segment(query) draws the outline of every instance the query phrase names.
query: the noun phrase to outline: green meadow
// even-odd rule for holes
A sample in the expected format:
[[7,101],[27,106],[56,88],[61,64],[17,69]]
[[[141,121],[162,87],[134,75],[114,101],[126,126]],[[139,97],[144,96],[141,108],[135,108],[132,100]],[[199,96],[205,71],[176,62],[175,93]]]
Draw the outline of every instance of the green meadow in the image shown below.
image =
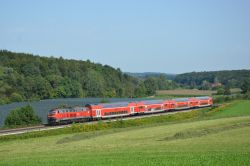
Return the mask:
[[250,101],[247,100],[233,102],[221,108],[210,109],[203,109],[202,118],[200,114],[193,118],[187,117],[188,120],[182,120],[171,118],[171,123],[166,120],[166,122],[156,123],[152,120],[152,124],[142,125],[138,125],[134,127],[111,128],[103,130],[98,130],[65,134],[60,134],[34,138],[20,139],[16,139],[5,141],[0,139],[0,165],[6,166],[11,165],[61,165],[139,165],[143,166],[152,165],[237,165],[250,165]]

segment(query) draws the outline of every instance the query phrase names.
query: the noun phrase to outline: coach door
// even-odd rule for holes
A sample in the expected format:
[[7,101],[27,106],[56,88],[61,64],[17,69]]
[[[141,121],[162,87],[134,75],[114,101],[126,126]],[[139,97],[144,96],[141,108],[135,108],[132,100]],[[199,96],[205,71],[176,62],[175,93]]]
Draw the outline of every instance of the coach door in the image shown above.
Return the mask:
[[98,109],[96,111],[96,117],[101,117],[101,111],[102,110]]
[[130,107],[130,110],[131,114],[134,114],[134,107]]

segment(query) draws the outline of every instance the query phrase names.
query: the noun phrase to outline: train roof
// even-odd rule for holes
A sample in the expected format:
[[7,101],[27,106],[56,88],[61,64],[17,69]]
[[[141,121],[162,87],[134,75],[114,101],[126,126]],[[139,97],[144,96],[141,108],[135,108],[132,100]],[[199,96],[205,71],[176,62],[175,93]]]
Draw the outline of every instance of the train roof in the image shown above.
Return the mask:
[[211,97],[207,96],[202,96],[204,97],[195,97],[198,99],[203,100],[207,100]]
[[184,102],[189,101],[188,98],[177,98],[172,100],[175,100],[173,101],[180,102]]
[[129,102],[116,102],[112,103],[108,103],[94,104],[89,104],[86,106],[94,106],[92,105],[101,106],[103,108],[109,108],[120,107],[124,107],[128,106]]
[[139,101],[142,102],[145,104],[159,104],[163,103],[164,100],[145,100],[143,101]]
[[83,111],[88,109],[85,107],[77,107],[79,106],[72,108],[76,111],[78,111],[83,110]]

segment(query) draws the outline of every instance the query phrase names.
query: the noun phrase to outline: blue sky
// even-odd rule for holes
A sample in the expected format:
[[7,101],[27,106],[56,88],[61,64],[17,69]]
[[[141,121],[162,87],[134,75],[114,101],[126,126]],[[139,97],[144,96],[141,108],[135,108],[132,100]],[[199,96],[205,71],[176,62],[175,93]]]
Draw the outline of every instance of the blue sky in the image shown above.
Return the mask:
[[0,0],[0,49],[6,49],[12,51],[30,53],[46,56],[53,56],[57,57],[61,56],[68,59],[73,59],[90,60],[97,63],[107,64],[123,71],[132,72],[155,72],[178,73],[197,71],[226,70],[237,69],[250,69],[250,0],[154,0],[126,0],[122,1],[116,0],[93,0],[89,1],[79,0],[43,0],[39,1],[33,0]]

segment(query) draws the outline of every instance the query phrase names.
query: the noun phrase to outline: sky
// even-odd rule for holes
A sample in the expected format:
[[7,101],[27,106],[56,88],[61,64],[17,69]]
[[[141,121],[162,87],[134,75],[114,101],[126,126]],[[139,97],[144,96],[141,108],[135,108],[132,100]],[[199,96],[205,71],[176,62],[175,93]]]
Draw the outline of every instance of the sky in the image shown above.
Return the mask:
[[88,0],[21,0],[0,0],[0,49],[18,52],[31,53],[36,55],[60,57],[61,56],[66,59],[89,60],[96,63],[106,64],[120,69],[125,72],[147,72],[182,73],[196,71],[232,70],[237,69],[250,69],[250,0]]

